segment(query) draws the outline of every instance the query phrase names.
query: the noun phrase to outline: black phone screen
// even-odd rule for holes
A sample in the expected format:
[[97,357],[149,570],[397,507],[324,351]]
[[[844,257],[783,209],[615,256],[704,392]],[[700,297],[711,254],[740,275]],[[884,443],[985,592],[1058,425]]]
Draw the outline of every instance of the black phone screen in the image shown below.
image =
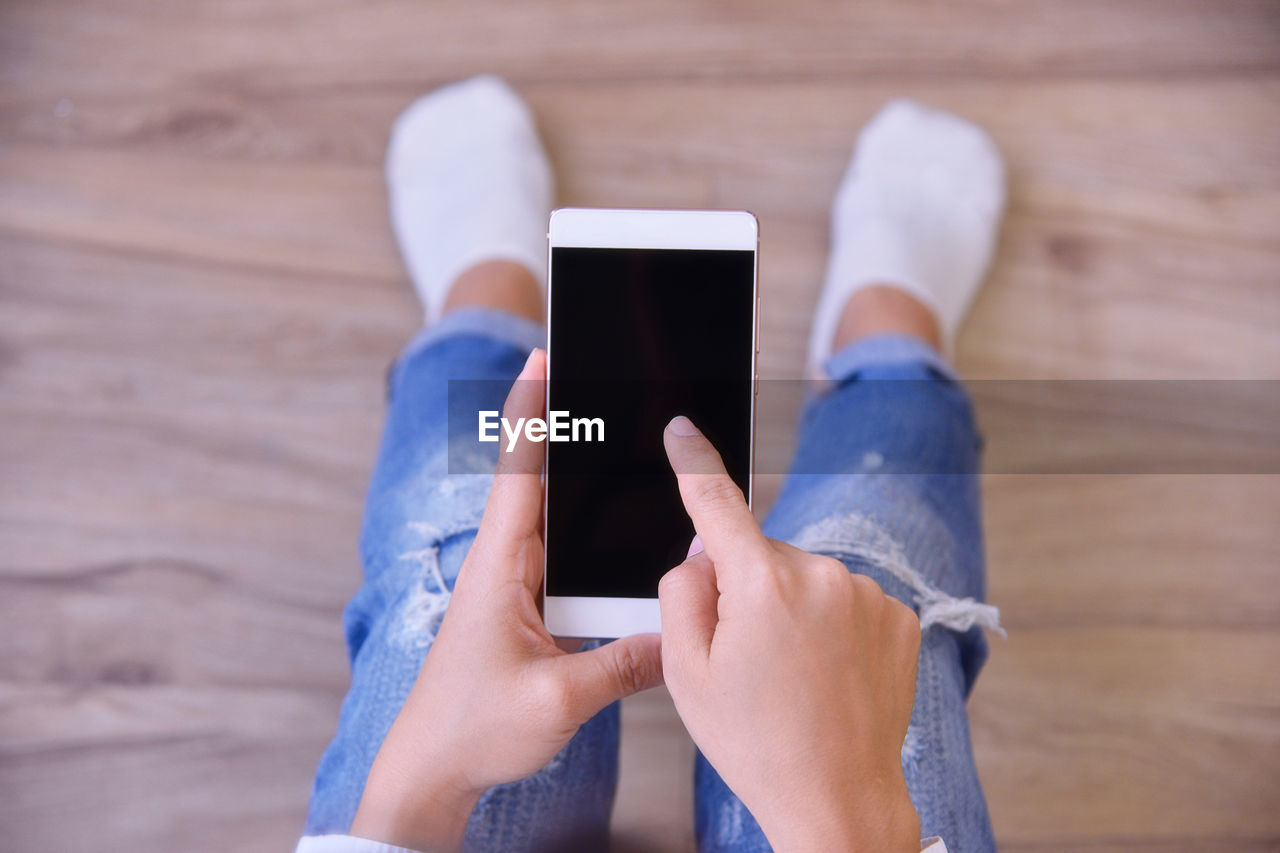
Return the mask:
[[685,512],[663,446],[664,425],[677,414],[687,415],[718,449],[732,478],[747,495],[751,465],[755,299],[754,252],[739,250],[556,248],[551,257],[549,413],[562,412],[565,422],[600,420],[602,436],[584,426],[575,440],[547,442],[546,593],[551,596],[653,598],[661,575],[684,560],[694,530]]

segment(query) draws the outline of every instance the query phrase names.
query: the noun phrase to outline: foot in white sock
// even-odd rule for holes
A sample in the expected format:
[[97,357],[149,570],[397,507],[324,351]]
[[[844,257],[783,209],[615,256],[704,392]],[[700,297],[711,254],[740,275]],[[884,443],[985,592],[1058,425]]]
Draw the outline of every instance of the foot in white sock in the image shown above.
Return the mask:
[[445,86],[415,101],[395,121],[387,154],[386,169],[393,229],[428,323],[438,319],[452,284],[463,271],[485,260],[511,260],[525,265],[545,292],[547,252],[546,230],[553,203],[553,175],[530,112],[518,95],[501,78],[485,75]]
[[945,348],[951,346],[963,317],[988,268],[994,250],[1005,199],[1003,161],[987,132],[962,118],[907,100],[895,100],[886,105],[863,129],[833,205],[831,249],[825,282],[813,323],[809,349],[809,370],[816,371],[831,353],[840,316],[852,293],[871,284],[898,287],[933,309],[943,331]]

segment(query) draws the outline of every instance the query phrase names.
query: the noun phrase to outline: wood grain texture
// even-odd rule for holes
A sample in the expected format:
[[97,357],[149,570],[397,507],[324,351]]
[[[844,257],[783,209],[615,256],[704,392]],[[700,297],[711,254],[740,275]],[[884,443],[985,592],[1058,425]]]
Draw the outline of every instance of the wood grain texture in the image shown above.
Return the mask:
[[[359,580],[355,536],[382,415],[382,373],[419,318],[387,225],[381,163],[389,122],[414,96],[450,79],[489,69],[505,74],[534,106],[566,204],[749,207],[762,219],[762,375],[797,377],[827,241],[826,209],[858,128],[888,98],[903,94],[960,112],[990,129],[1011,165],[1011,203],[996,265],[958,345],[957,363],[971,378],[1280,378],[1280,5],[1268,0],[1143,0],[797,3],[386,2],[54,0],[0,5],[0,682],[0,829],[4,850],[288,850],[300,829],[313,768],[332,730],[347,679],[338,617]],[[1161,851],[1280,848],[1280,591],[1280,476],[991,476],[984,479],[991,593],[1008,626],[970,703],[975,746],[1001,846],[1008,850]],[[663,690],[627,701],[615,845],[622,850],[691,850],[691,746]],[[777,472],[789,454],[797,401],[788,397],[761,413],[760,467]],[[758,482],[763,512],[781,478]]]

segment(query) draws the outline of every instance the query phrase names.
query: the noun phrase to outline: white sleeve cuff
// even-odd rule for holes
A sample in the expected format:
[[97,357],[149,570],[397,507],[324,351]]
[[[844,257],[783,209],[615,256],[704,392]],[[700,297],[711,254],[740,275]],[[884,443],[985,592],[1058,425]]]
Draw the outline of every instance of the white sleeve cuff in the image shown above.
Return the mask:
[[[322,836],[309,836],[301,838],[294,853],[417,853],[406,848],[346,835],[326,835]],[[946,845],[939,836],[921,840],[921,853],[948,853]]]
[[344,835],[335,835],[308,836],[301,838],[294,853],[416,853],[416,851],[380,842]]

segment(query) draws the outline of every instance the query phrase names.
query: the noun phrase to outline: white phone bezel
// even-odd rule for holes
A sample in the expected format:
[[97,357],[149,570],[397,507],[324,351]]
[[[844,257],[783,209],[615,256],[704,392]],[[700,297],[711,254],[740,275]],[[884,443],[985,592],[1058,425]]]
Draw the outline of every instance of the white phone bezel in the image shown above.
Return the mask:
[[[551,213],[548,232],[548,278],[546,310],[548,350],[547,379],[547,405],[550,393],[552,316],[550,308],[554,276],[551,271],[551,251],[559,247],[727,250],[749,250],[753,252],[753,337],[751,363],[752,394],[750,423],[751,435],[747,501],[752,504],[756,423],[757,362],[759,341],[758,224],[754,215],[746,211],[693,211],[563,208]],[[661,628],[658,598],[571,597],[546,595],[545,570],[541,605],[549,633],[558,637],[615,638],[637,633],[658,632]],[[544,544],[547,535],[544,518]]]

